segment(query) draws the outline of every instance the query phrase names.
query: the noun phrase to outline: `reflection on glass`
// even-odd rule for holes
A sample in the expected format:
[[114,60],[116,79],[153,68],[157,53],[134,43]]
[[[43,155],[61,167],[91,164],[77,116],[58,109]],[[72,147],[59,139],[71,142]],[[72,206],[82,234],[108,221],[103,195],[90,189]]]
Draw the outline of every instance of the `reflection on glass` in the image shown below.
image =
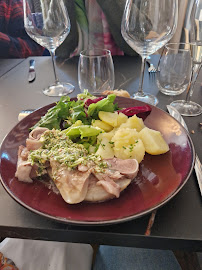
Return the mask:
[[187,116],[196,116],[201,114],[202,112],[202,108],[199,104],[192,101],[191,100],[194,90],[196,81],[202,65],[202,0],[195,0],[194,3],[191,14],[190,21],[191,27],[190,34],[191,44],[192,66],[192,74],[190,83],[188,87],[187,92],[186,99],[184,100],[178,100],[171,103],[171,105],[177,109],[182,115]]

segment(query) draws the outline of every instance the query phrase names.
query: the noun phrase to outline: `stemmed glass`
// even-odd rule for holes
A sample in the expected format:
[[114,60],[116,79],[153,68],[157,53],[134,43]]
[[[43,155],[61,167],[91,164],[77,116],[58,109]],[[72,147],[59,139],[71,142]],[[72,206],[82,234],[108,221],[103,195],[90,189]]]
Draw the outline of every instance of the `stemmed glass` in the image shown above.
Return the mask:
[[56,74],[55,63],[55,51],[58,46],[60,46],[70,32],[70,22],[68,14],[64,4],[63,0],[50,0],[46,1],[42,0],[23,0],[24,16],[24,23],[25,29],[28,35],[35,41],[42,46],[48,49],[52,58],[53,67],[55,78],[55,83],[43,90],[43,94],[50,96],[62,96],[70,94],[74,90],[74,86],[69,83],[60,83],[58,79]]
[[123,37],[130,47],[140,54],[142,58],[141,74],[140,79],[139,88],[138,92],[133,95],[134,98],[147,103],[154,105],[158,104],[158,99],[154,96],[150,94],[143,92],[143,82],[146,58],[155,52],[166,44],[172,37],[176,29],[178,16],[178,0],[127,0],[122,20],[121,31]]
[[202,0],[195,0],[192,10],[190,24],[191,22],[190,36],[191,42],[190,46],[192,59],[192,74],[189,86],[188,85],[186,99],[184,100],[179,100],[173,101],[170,105],[176,108],[180,113],[181,114],[185,116],[196,116],[201,114],[202,112],[202,107],[198,104],[190,100],[193,94],[195,84],[202,65]]

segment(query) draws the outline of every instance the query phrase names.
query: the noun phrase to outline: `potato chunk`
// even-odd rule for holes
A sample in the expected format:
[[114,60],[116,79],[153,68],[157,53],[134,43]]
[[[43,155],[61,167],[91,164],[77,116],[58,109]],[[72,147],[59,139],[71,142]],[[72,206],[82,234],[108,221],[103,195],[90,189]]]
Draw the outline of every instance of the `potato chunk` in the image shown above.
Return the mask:
[[107,136],[103,135],[108,133],[103,133],[98,136],[98,141],[100,144],[96,153],[96,154],[100,155],[103,159],[109,159],[114,157],[113,142],[110,141]]
[[139,138],[139,134],[138,133],[135,129],[125,128],[126,129],[119,128],[115,133],[111,140],[114,142],[114,153],[117,158],[124,159],[137,159],[138,163],[140,163],[143,159],[145,154],[145,150],[144,146],[142,142]]
[[137,139],[134,144],[120,146],[122,145],[119,142],[118,147],[116,143],[115,144],[114,149],[114,153],[117,158],[124,159],[136,159],[138,162],[139,163],[143,160],[145,153],[145,148],[143,142],[140,140],[142,139]]
[[118,113],[114,113],[102,111],[101,112],[100,110],[98,115],[100,119],[101,120],[106,123],[112,126],[113,127],[117,127],[118,123]]
[[117,124],[118,127],[122,124],[126,122],[128,119],[128,117],[124,114],[123,113],[119,113],[118,115]]
[[139,135],[145,147],[145,151],[150,154],[153,155],[157,155],[165,153],[170,150],[168,145],[162,136],[160,132],[146,127],[139,132]]
[[123,128],[127,128],[136,129],[138,132],[142,130],[145,126],[143,120],[135,115],[133,116],[129,118],[128,118],[126,122],[119,127]]
[[112,126],[100,120],[94,120],[94,122],[92,124],[93,127],[98,127],[107,132],[111,131],[113,128]]
[[126,128],[122,129],[120,126],[120,129],[119,127],[112,138],[112,141],[118,146],[119,144],[123,146],[123,145],[127,145],[134,144],[137,139],[139,138],[139,133],[134,129]]

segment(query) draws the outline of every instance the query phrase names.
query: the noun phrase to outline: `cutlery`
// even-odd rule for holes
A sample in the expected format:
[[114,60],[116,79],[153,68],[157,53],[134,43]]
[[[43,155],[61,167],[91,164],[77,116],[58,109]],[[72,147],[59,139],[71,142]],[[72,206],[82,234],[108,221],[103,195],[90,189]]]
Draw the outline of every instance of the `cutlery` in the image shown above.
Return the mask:
[[146,61],[149,67],[148,70],[149,74],[152,74],[157,72],[157,70],[153,64],[151,62],[149,58],[146,58]]
[[27,110],[22,110],[18,115],[18,121],[20,121],[34,111],[34,109],[25,109]]
[[[198,156],[197,157],[197,153],[196,156],[195,163],[194,167],[198,183],[200,189],[201,195],[202,197],[202,166]],[[176,120],[180,122],[185,129],[186,129],[189,133],[188,128],[184,120],[178,111],[173,107],[169,105],[167,105],[167,107],[169,114],[175,118]]]
[[31,59],[29,62],[29,68],[28,79],[29,83],[33,82],[34,81],[36,77],[35,66],[35,60]]

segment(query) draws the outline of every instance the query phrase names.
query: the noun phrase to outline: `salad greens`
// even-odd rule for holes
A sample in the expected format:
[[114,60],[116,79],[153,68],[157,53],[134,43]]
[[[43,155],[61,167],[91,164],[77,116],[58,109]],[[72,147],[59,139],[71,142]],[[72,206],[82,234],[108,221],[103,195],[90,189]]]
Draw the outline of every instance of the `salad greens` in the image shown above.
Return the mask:
[[61,97],[60,101],[56,103],[56,105],[50,109],[48,111],[41,119],[39,122],[34,125],[31,129],[38,127],[45,127],[49,129],[61,129],[62,122],[64,122],[64,127],[68,127],[75,123],[79,120],[82,121],[83,125],[91,125],[92,119],[98,119],[98,115],[99,111],[113,112],[119,108],[114,102],[116,95],[112,94],[101,100],[96,103],[91,103],[88,107],[86,104],[90,103],[86,101],[91,100],[98,98],[91,94],[86,90],[82,93],[77,95],[77,101],[71,101],[69,97]]
[[110,94],[105,98],[101,100],[96,103],[93,103],[89,105],[88,110],[88,116],[92,117],[94,119],[98,119],[98,115],[99,111],[113,112],[117,110],[118,109],[118,105],[113,103],[116,97],[114,94]]
[[60,129],[60,124],[62,120],[67,118],[69,115],[70,106],[71,106],[70,102],[70,98],[67,96],[65,97],[61,97],[60,101],[53,107],[50,109],[48,111],[45,115],[41,117],[40,121],[35,124],[31,129],[33,129],[37,127],[45,127],[49,129],[54,129],[52,128],[59,129]]

